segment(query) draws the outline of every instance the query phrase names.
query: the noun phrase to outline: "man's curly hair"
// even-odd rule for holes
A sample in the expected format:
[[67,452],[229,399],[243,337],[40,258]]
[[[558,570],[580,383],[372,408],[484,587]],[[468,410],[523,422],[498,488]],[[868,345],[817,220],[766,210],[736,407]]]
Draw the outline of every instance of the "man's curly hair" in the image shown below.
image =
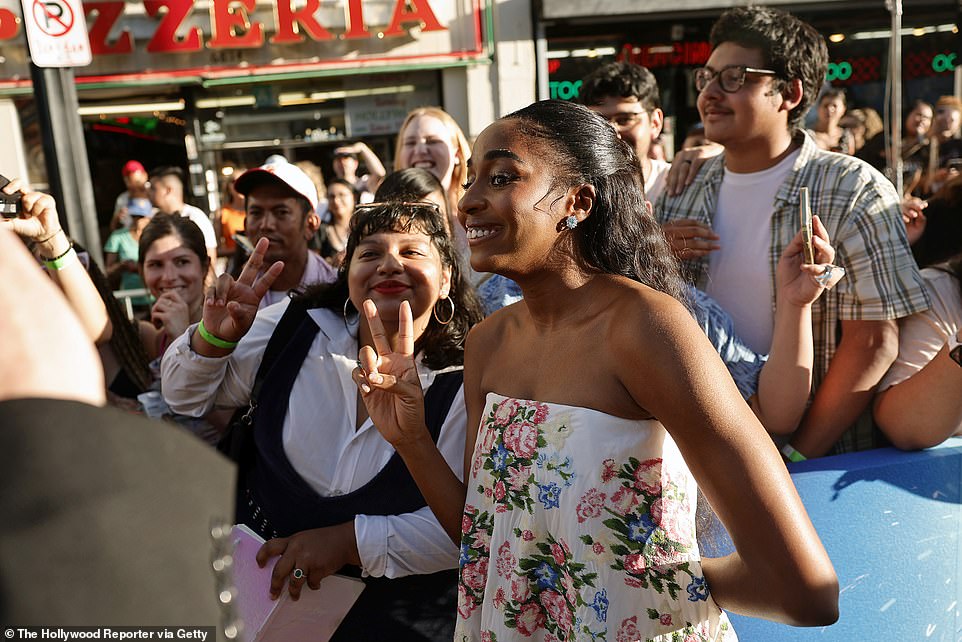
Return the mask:
[[733,8],[724,12],[712,27],[709,41],[713,50],[722,43],[729,42],[742,47],[761,50],[765,61],[765,66],[778,74],[773,83],[774,91],[784,91],[793,79],[800,79],[802,83],[802,101],[790,111],[788,124],[790,131],[799,128],[806,114],[818,95],[827,73],[828,53],[824,38],[810,25],[786,12],[776,9],[755,6]]

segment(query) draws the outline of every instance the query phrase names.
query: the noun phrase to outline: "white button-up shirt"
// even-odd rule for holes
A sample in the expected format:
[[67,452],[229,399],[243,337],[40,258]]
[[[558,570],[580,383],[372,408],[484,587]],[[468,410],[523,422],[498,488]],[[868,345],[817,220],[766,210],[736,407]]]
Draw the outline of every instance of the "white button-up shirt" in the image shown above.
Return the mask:
[[[314,309],[307,312],[320,329],[294,382],[282,431],[283,449],[295,471],[320,495],[329,497],[352,492],[370,482],[396,452],[368,418],[357,430],[357,388],[351,377],[358,353],[356,327],[349,330],[341,317],[328,309]],[[255,377],[270,336],[290,301],[286,300],[259,311],[253,325],[229,357],[210,358],[196,354],[190,347],[191,328],[171,344],[162,360],[162,393],[174,412],[191,416],[203,416],[214,408],[234,408],[247,406]],[[385,516],[359,515],[354,520],[357,544],[364,573],[373,576],[398,577],[453,568],[457,566],[457,550],[428,506],[411,513]],[[466,417],[462,387],[455,396],[441,429],[437,447],[458,478],[463,478]],[[428,370],[417,360],[422,389],[428,389],[439,371]]]

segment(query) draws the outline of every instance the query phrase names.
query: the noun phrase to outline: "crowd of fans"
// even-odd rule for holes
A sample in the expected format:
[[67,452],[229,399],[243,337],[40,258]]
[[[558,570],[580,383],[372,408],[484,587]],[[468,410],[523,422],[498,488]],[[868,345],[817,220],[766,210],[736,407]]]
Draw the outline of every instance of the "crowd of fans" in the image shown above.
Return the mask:
[[[53,200],[14,179],[3,191],[22,194],[20,215],[2,220],[30,246],[73,311],[75,341],[96,345],[102,365],[75,390],[54,390],[46,383],[27,395],[111,405],[174,422],[234,458],[239,468],[234,515],[267,540],[256,560],[273,568],[269,594],[298,596],[335,571],[360,576],[367,586],[334,639],[514,639],[542,629],[554,639],[728,639],[727,609],[799,625],[830,624],[837,616],[839,584],[783,463],[882,446],[924,449],[962,431],[962,231],[959,220],[962,101],[952,96],[911,105],[903,134],[904,195],[884,175],[892,155],[877,114],[867,108],[848,109],[844,91],[822,87],[828,59],[825,42],[810,26],[781,11],[756,7],[727,10],[711,30],[712,54],[694,76],[702,123],[670,165],[655,151],[664,119],[653,74],[631,63],[605,64],[582,81],[581,105],[545,100],[495,121],[470,145],[452,116],[433,106],[411,111],[400,130],[391,174],[363,141],[335,149],[332,179],[325,183],[318,169],[273,156],[254,169],[233,168],[217,221],[184,202],[182,170],[128,162],[122,169],[127,191],[117,199],[103,271],[63,233]],[[709,506],[728,529],[737,551],[723,560],[699,558],[695,514]],[[812,227],[799,229],[802,189],[811,196]],[[110,289],[131,295],[133,321],[118,304]],[[24,396],[30,376],[0,400]],[[809,131],[803,121],[811,106],[819,116]],[[23,305],[6,294],[4,309]]]

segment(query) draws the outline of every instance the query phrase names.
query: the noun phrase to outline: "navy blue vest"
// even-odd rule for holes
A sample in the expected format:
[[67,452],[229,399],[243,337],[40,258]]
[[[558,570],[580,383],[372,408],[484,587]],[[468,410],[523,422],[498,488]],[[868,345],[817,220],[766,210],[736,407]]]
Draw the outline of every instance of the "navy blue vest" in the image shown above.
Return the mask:
[[[277,353],[260,385],[253,417],[253,433],[256,451],[252,468],[243,472],[237,507],[237,521],[246,524],[266,538],[288,536],[299,531],[340,524],[352,520],[357,514],[392,515],[414,512],[427,504],[397,452],[372,480],[357,490],[340,496],[322,497],[292,467],[283,450],[282,429],[292,387],[319,329],[300,302],[292,301],[270,340],[286,342],[280,350],[268,348],[266,353]],[[339,628],[333,640],[452,640],[456,614],[456,569],[427,575],[411,576],[397,579],[365,578],[366,589]],[[463,372],[455,371],[437,375],[425,396],[426,423],[435,443],[452,402],[463,381]],[[359,576],[359,569],[345,568],[342,573]]]

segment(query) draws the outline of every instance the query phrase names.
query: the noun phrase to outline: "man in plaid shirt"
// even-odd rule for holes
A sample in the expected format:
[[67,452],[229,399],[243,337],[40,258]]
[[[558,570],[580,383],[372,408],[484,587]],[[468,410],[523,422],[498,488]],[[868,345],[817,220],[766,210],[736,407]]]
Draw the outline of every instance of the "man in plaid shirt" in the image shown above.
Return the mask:
[[874,388],[898,354],[897,319],[928,308],[918,269],[910,252],[900,214],[900,200],[891,183],[869,165],[852,157],[819,150],[802,129],[803,117],[816,98],[827,69],[827,48],[822,37],[809,25],[784,12],[762,7],[744,7],[727,10],[712,27],[710,60],[695,75],[699,109],[708,139],[724,145],[724,153],[706,162],[691,185],[678,197],[661,196],[653,209],[692,283],[714,297],[734,318],[736,331],[756,352],[768,352],[773,333],[775,299],[774,274],[778,257],[799,229],[799,187],[809,187],[812,210],[823,222],[837,251],[836,262],[848,271],[842,281],[813,305],[814,363],[814,397],[790,445],[806,457],[875,447],[870,421],[857,421],[869,405]]

